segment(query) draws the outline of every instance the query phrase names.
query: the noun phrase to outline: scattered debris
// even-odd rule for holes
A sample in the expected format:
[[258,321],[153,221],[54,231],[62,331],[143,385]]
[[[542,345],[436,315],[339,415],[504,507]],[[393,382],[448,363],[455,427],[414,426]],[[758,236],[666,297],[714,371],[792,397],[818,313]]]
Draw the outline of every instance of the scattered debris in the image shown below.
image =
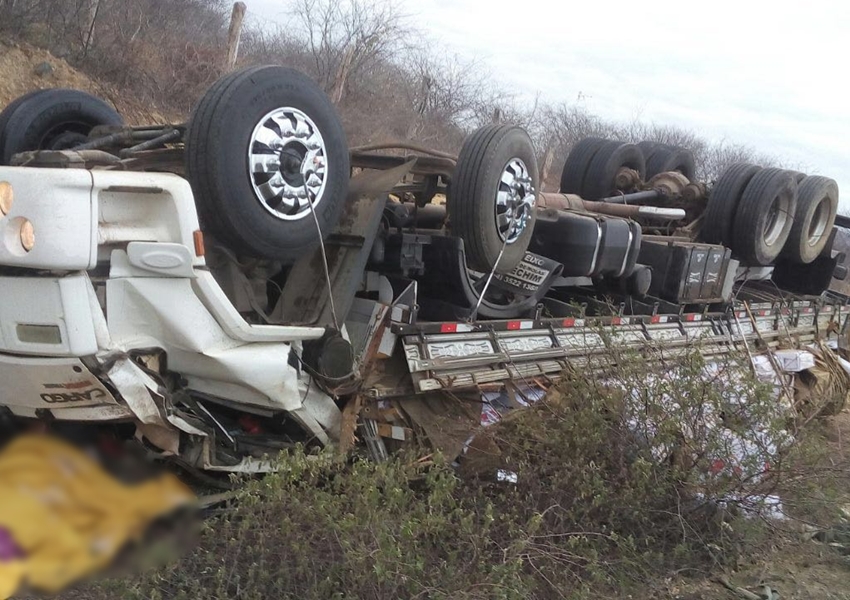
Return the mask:
[[718,578],[718,582],[744,600],[779,600],[780,596],[779,593],[773,590],[767,585],[762,586],[760,593],[755,593],[744,588],[733,585],[729,580],[727,576],[723,575]]
[[817,416],[829,416],[837,414],[843,410],[847,403],[847,396],[850,391],[850,377],[843,363],[848,363],[824,344],[816,346],[810,346],[815,360],[813,365],[800,371],[794,381],[795,397],[795,408],[800,415],[808,420]]
[[839,524],[824,530],[818,531],[811,537],[816,541],[826,544],[835,549],[844,555],[850,556],[850,524]]

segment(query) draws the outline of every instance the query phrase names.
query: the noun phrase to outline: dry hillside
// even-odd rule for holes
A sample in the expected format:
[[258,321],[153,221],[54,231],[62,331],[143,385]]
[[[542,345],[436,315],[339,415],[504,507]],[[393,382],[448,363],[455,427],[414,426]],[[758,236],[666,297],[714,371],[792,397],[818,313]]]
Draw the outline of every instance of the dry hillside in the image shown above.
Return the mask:
[[45,50],[22,44],[0,43],[0,106],[4,106],[19,96],[36,89],[59,88],[71,88],[88,92],[104,99],[113,104],[130,124],[165,122],[181,120],[181,115],[158,110],[144,103],[137,101],[127,94],[123,94],[113,86],[98,83]]

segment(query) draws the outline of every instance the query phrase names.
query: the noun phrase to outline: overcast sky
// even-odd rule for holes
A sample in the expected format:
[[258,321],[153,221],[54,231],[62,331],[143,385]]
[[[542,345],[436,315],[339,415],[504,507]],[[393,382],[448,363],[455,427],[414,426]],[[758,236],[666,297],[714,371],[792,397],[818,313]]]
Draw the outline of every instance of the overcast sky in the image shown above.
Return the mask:
[[[842,209],[850,210],[850,161],[846,155],[850,140],[850,67],[850,2],[823,0],[789,2],[785,0],[715,0],[710,2],[654,0],[560,0],[398,0],[436,43],[465,58],[477,58],[489,66],[498,83],[531,99],[538,92],[549,101],[581,102],[596,115],[609,120],[640,120],[686,127],[708,138],[748,144],[806,172],[834,177],[842,190]],[[246,0],[250,15],[286,23],[285,0]]]

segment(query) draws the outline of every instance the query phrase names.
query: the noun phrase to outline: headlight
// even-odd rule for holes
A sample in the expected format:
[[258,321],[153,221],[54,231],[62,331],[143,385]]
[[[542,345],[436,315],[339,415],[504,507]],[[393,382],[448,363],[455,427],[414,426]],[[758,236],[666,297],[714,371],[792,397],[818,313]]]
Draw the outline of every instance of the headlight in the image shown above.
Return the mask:
[[32,222],[25,219],[21,225],[20,230],[20,238],[21,244],[26,251],[28,252],[33,249],[35,242],[34,228]]
[[5,216],[11,211],[14,197],[13,193],[13,189],[10,183],[5,181],[0,181],[0,215]]

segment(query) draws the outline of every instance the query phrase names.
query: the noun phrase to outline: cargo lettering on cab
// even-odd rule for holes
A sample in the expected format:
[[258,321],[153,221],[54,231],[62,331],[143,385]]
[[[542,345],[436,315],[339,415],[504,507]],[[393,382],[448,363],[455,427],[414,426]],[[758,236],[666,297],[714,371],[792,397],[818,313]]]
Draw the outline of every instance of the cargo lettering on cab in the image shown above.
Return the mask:
[[97,387],[92,387],[94,382],[90,381],[59,383],[45,383],[44,388],[56,391],[45,392],[40,395],[40,399],[44,402],[50,404],[61,404],[85,402],[89,402],[105,398],[107,395],[103,390]]

